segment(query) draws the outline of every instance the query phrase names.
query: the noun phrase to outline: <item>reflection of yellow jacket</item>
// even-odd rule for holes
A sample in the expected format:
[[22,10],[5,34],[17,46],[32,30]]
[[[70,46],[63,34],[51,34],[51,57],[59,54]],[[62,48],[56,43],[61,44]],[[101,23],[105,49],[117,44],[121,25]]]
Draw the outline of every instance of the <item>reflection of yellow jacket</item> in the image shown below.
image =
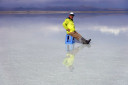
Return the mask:
[[67,17],[63,23],[63,27],[67,30],[68,29],[70,29],[70,32],[66,31],[67,33],[67,34],[75,31],[75,26],[73,20],[72,20],[68,18]]
[[65,55],[69,57],[66,57],[63,62],[64,65],[68,67],[73,65],[74,59],[74,55],[70,54]]

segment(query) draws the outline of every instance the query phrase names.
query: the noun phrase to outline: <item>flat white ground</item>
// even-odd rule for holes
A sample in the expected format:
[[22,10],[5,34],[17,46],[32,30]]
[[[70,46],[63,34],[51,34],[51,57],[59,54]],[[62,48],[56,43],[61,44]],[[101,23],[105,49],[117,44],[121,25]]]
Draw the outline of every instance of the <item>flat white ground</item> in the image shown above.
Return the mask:
[[92,15],[76,14],[74,21],[76,26],[76,30],[84,37],[87,39],[91,38],[92,40],[90,45],[83,45],[79,43],[74,43],[74,49],[71,44],[70,46],[65,45],[65,31],[63,27],[62,28],[62,23],[67,15],[66,14],[62,15],[54,15],[48,14],[50,15],[0,15],[0,85],[128,85],[128,23],[127,25],[128,19],[128,15]]

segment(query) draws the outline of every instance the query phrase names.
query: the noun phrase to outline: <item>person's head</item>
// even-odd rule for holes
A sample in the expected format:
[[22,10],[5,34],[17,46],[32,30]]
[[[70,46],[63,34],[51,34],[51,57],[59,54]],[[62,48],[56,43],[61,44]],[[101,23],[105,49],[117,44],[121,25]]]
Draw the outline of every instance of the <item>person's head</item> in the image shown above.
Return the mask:
[[70,12],[69,17],[71,19],[73,19],[74,15],[74,13],[72,12]]

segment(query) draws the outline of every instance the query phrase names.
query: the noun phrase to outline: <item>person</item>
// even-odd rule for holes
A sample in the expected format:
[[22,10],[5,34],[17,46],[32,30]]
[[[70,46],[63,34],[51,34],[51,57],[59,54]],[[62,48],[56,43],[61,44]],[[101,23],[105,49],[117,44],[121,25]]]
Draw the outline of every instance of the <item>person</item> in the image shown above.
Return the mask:
[[82,37],[75,29],[74,20],[73,22],[74,14],[73,12],[70,12],[69,17],[65,19],[65,20],[62,25],[63,25],[63,26],[66,30],[67,34],[72,36],[73,37],[77,40],[81,42],[83,44],[89,44],[91,40],[92,39],[87,40]]

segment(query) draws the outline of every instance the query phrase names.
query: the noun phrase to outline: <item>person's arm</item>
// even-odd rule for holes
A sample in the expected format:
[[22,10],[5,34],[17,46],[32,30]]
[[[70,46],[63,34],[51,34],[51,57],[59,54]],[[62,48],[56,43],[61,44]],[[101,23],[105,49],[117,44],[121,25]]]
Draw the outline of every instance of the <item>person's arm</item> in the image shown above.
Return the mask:
[[64,23],[63,21],[63,27],[67,30],[65,31],[69,31],[71,30],[67,27],[68,21],[68,19],[65,19]]

